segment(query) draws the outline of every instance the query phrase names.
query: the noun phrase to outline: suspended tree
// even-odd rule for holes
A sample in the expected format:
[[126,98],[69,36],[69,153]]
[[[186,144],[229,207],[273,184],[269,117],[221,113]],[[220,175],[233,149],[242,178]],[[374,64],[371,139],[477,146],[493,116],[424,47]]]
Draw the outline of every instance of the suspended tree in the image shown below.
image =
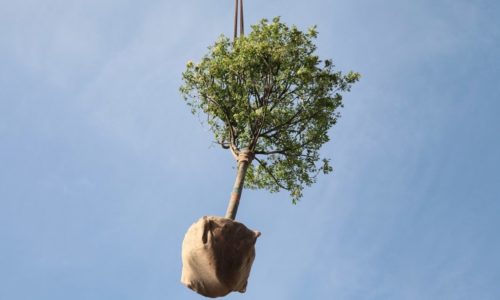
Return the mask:
[[[271,22],[264,20],[254,26],[249,36],[243,36],[243,0],[235,0],[234,41],[223,36],[213,45],[199,63],[189,62],[183,76],[182,93],[195,114],[204,114],[217,143],[229,150],[237,161],[237,176],[225,218],[206,215],[190,226],[183,240],[182,251],[183,266],[181,280],[184,285],[202,295],[209,297],[220,297],[234,291],[245,292],[252,264],[255,257],[255,244],[260,232],[247,228],[244,224],[234,221],[243,187],[267,189],[272,192],[288,190],[294,203],[301,198],[303,188],[314,183],[318,174],[332,172],[329,160],[319,154],[320,147],[329,140],[328,131],[336,122],[340,115],[337,109],[342,106],[342,93],[350,90],[351,85],[359,79],[359,74],[352,72],[345,74],[335,70],[331,60],[322,60],[317,56],[314,41],[318,33],[314,27],[303,33],[294,26],[289,27],[276,18]],[[238,5],[240,20],[240,37],[237,37]]]
[[340,115],[338,109],[342,105],[342,92],[350,92],[351,85],[359,80],[360,74],[353,72],[343,73],[334,69],[332,59],[321,60],[316,53],[314,41],[318,33],[315,26],[304,32],[293,26],[288,26],[276,18],[270,22],[265,19],[252,27],[250,34],[236,38],[232,42],[228,37],[221,36],[199,63],[189,62],[183,76],[184,83],[180,89],[187,103],[195,114],[201,113],[206,115],[207,123],[221,147],[229,150],[237,161],[237,176],[225,218],[234,219],[236,214],[243,186],[250,188],[262,188],[273,192],[288,190],[294,204],[301,198],[303,188],[314,183],[319,173],[328,173],[332,171],[329,160],[320,155],[320,147],[329,140],[328,131],[337,121]]

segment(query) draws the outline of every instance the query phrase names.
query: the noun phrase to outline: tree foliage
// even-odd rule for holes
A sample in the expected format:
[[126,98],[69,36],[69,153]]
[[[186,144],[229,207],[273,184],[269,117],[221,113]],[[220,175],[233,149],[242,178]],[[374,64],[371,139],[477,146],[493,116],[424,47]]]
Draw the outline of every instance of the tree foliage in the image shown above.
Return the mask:
[[294,26],[288,26],[276,18],[271,22],[264,19],[258,24],[253,26],[250,34],[232,41],[222,35],[209,50],[199,63],[188,62],[183,78],[181,92],[194,113],[204,113],[207,117],[207,123],[215,135],[216,142],[226,149],[230,149],[235,156],[243,149],[248,149],[254,156],[254,160],[248,169],[244,186],[251,188],[264,188],[274,192],[284,189],[289,191],[294,203],[301,197],[303,188],[315,182],[318,173],[329,173],[332,169],[327,158],[321,157],[319,150],[322,145],[329,140],[328,131],[337,121],[340,115],[337,109],[342,106],[342,93],[350,90],[352,84],[359,80],[360,74],[353,72],[343,73],[335,70],[332,60],[321,60],[315,53],[316,47],[313,41],[317,36],[316,28],[312,27],[306,32],[301,31]]

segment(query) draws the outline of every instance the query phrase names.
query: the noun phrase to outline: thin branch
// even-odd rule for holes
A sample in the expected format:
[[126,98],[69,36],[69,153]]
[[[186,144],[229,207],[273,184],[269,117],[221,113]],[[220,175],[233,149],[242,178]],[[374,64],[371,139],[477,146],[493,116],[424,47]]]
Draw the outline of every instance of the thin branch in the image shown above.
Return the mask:
[[221,104],[204,94],[201,94],[201,96],[220,108],[227,120],[226,126],[227,126],[229,130],[230,138],[229,148],[235,159],[237,159],[239,152],[239,150],[236,145],[236,141],[237,135],[235,131],[228,113]]
[[270,129],[262,133],[262,135],[266,135],[281,128],[286,126],[287,125],[291,125],[295,124],[293,122],[296,117],[300,115],[303,111],[302,107],[301,109],[300,107],[295,114],[290,118],[286,121],[278,125],[277,125]]
[[[294,147],[284,149],[267,151],[261,151],[257,150],[253,153],[263,155],[279,154],[287,156],[303,156],[302,153],[303,149],[302,148],[309,145],[316,140],[317,140],[317,137],[314,137]],[[294,152],[298,150],[300,150],[300,154],[294,154],[289,152]],[[308,157],[307,155],[304,157]]]
[[229,144],[226,144],[228,143],[222,140],[220,141],[216,141],[216,143],[220,145],[223,149],[228,149],[230,148]]
[[270,176],[277,185],[281,188],[286,190],[290,190],[290,189],[282,185],[274,175],[261,160],[256,157],[253,158],[258,161],[258,162]]

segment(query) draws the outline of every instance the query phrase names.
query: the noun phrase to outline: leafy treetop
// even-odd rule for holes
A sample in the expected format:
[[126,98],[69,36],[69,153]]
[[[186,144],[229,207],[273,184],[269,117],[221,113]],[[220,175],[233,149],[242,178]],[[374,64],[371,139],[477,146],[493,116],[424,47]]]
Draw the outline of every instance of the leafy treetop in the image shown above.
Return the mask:
[[264,188],[274,193],[282,189],[289,191],[294,203],[301,198],[303,188],[315,182],[318,172],[329,173],[332,169],[327,158],[320,157],[319,148],[329,140],[328,131],[336,122],[340,115],[337,109],[342,106],[342,92],[350,92],[351,85],[360,79],[360,74],[353,72],[343,73],[335,70],[331,60],[321,60],[315,53],[316,47],[313,41],[317,36],[316,26],[304,33],[294,26],[289,27],[276,18],[270,22],[264,19],[258,24],[253,26],[251,33],[232,42],[227,37],[221,36],[209,50],[199,63],[188,62],[183,78],[184,83],[180,90],[194,114],[203,112],[218,144],[232,152],[235,157],[245,148],[254,156],[254,163],[249,165],[246,175],[245,186],[251,188]]

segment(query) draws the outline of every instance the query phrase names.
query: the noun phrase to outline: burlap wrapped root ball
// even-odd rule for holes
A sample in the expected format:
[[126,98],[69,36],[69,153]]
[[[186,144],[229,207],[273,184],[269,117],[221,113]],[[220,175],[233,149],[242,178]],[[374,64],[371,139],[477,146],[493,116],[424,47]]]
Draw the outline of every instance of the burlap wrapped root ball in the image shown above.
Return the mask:
[[245,293],[248,279],[255,256],[255,240],[260,236],[260,232],[251,230],[241,223],[225,218],[213,216],[204,216],[191,226],[186,233],[182,246],[182,269],[181,282],[189,288],[206,297],[219,297],[224,296],[234,291]]

